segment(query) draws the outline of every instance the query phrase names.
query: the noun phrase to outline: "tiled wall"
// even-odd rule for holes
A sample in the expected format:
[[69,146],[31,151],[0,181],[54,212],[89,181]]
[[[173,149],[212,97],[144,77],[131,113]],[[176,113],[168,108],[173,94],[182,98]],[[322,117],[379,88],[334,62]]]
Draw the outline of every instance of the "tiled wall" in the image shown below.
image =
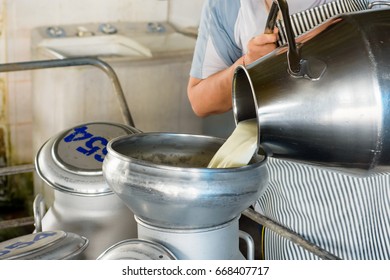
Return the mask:
[[148,21],[150,20],[163,21],[167,19],[167,13],[168,1],[166,0],[97,0],[28,0],[1,0],[5,2],[6,16],[6,26],[8,41],[8,60],[13,61],[28,60],[30,57],[29,43],[30,39],[30,30],[37,26],[55,25],[76,23],[95,22],[118,21]]
[[[31,60],[31,37],[30,33],[33,28],[40,26],[56,25],[76,23],[120,21],[165,21],[169,19],[178,27],[194,27],[198,24],[201,7],[203,0],[82,0],[0,0],[0,63],[11,63]],[[31,71],[23,71],[19,72],[11,72],[5,75],[0,73],[0,105],[4,117],[0,118],[0,128],[5,130],[9,140],[7,147],[8,159],[8,165],[22,164],[31,162],[34,156],[31,147],[32,124],[33,120],[31,106],[32,98]]]
[[169,12],[168,10],[169,21],[179,28],[184,30],[189,29],[195,29],[198,27],[200,18],[201,10],[203,4],[205,0],[169,0]]

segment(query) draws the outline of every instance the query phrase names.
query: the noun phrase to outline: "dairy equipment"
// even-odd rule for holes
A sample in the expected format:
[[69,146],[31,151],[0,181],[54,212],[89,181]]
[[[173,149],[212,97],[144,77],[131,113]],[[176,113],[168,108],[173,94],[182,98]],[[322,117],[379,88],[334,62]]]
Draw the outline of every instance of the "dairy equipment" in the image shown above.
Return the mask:
[[[118,221],[112,217],[119,210],[112,205],[119,205],[115,199],[110,199],[115,203],[107,203],[101,197],[110,196],[109,192],[99,175],[99,168],[93,160],[92,169],[89,160],[84,161],[81,155],[88,156],[101,160],[105,153],[104,145],[108,141],[103,141],[115,136],[118,132],[125,131],[137,133],[139,130],[118,124],[96,122],[77,126],[66,130],[50,138],[42,147],[37,155],[36,166],[38,172],[42,177],[55,191],[55,199],[53,205],[45,215],[43,201],[39,194],[34,202],[35,222],[38,232],[46,227],[65,228],[70,228],[75,231],[85,233],[91,240],[89,248],[77,258],[93,258],[95,254],[110,242],[115,242],[116,234],[122,231],[110,223]],[[254,246],[252,238],[246,233],[238,230],[238,221],[239,211],[245,205],[231,204],[237,213],[227,213],[233,220],[219,225],[209,226],[199,229],[188,229],[185,233],[174,228],[169,234],[172,240],[177,241],[177,235],[192,239],[197,237],[197,242],[207,248],[208,237],[203,243],[201,236],[207,235],[218,241],[221,246],[228,248],[229,255],[226,255],[226,250],[222,250],[222,255],[216,250],[205,255],[193,255],[191,247],[187,246],[183,250],[190,250],[188,258],[245,258],[238,250],[238,238],[244,239],[248,247],[247,258],[253,260],[254,252]],[[0,71],[15,71],[30,70],[46,68],[67,67],[75,65],[93,65],[105,70],[109,76],[115,81],[115,73],[100,60],[88,58],[69,59],[29,62],[0,65]],[[141,238],[132,246],[146,248],[144,253],[155,252],[156,248],[169,251],[162,244],[149,240],[145,242]],[[106,257],[110,252],[117,256],[117,251],[125,248],[126,256],[131,257],[134,252],[129,252],[127,244],[132,242],[123,240],[108,249]],[[125,225],[134,221],[133,214],[127,209],[122,217],[117,218]],[[143,237],[147,236],[148,227],[151,233],[158,227],[151,225],[146,225]],[[131,123],[131,118],[126,114],[122,114],[126,123]],[[246,193],[240,196],[248,203],[254,198],[248,198]],[[114,83],[118,96],[121,91],[119,83]],[[100,232],[105,232],[106,239],[102,242],[96,242],[103,236]],[[105,209],[109,217],[103,216]],[[184,258],[183,253],[175,253]],[[100,137],[100,134],[107,136],[107,132],[109,137]],[[209,154],[207,161],[211,158],[213,154]],[[122,108],[121,112],[130,113]],[[210,152],[215,153],[217,146]],[[97,150],[94,144],[100,144]],[[69,211],[69,209],[74,209],[79,212]],[[250,191],[256,196],[256,191]],[[128,235],[117,239],[130,237]],[[223,140],[219,139],[219,146]],[[192,135],[185,138],[191,139]],[[190,237],[189,233],[196,236]],[[114,258],[111,254],[110,258]]]
[[[280,47],[246,68],[240,67],[235,71],[233,91],[233,104],[236,122],[257,117],[259,132],[259,141],[274,157],[294,160],[314,164],[357,175],[367,175],[371,173],[388,171],[390,163],[389,111],[389,55],[387,51],[390,47],[389,32],[390,13],[386,8],[336,16],[294,40],[291,29],[286,23],[286,30],[289,37],[289,46]],[[284,21],[288,23],[288,9],[286,1],[278,1],[283,13]]]
[[[246,242],[248,250],[246,258],[254,259],[254,243],[249,234],[239,230],[239,218],[242,211],[255,201],[265,188],[268,177],[265,165],[267,157],[259,156],[254,158],[251,165],[235,169],[214,169],[206,168],[209,161],[224,140],[211,137],[168,133],[144,133],[123,125],[108,123],[87,123],[64,131],[48,140],[36,155],[36,169],[41,178],[54,188],[54,202],[44,216],[38,200],[35,204],[35,211],[38,215],[36,225],[38,229],[43,231],[62,230],[74,232],[87,237],[90,245],[77,258],[94,259],[142,258],[136,252],[143,248],[143,257],[150,256],[157,248],[171,252],[176,259],[245,259],[239,249],[239,237]],[[124,245],[135,246],[123,253]],[[104,162],[104,180],[102,175],[101,166]],[[140,136],[131,138],[125,137],[132,134]]]
[[[182,235],[186,233],[189,234],[197,234],[190,239],[193,240],[197,240],[195,239],[202,235],[197,233],[209,233],[208,230],[211,230],[211,232],[216,232],[220,230],[230,229],[226,231],[231,235],[235,237],[230,240],[229,244],[237,244],[237,226],[236,219],[239,214],[244,208],[238,210],[233,213],[236,218],[233,218],[227,222],[220,220],[217,225],[202,225],[199,232],[199,229],[185,228],[176,228],[175,223],[173,227],[165,227],[158,223],[149,221],[147,216],[143,217],[143,219],[137,217],[137,224],[138,228],[142,230],[141,237],[151,239],[157,238],[155,242],[146,242],[137,239],[135,243],[142,246],[146,243],[156,245],[160,245],[162,246],[157,246],[159,249],[164,248],[163,252],[171,251],[166,248],[174,248],[179,242],[177,237]],[[228,251],[233,253],[233,257],[238,258],[242,257],[237,250],[237,246],[234,245],[232,250]],[[120,245],[130,244],[128,243],[134,243],[130,241],[126,242],[122,241],[116,246],[114,245],[109,251],[111,252],[115,251],[114,249],[119,247],[124,248]],[[158,238],[166,233],[167,233],[167,238],[171,241],[166,243],[161,239]],[[176,249],[174,254],[179,256],[184,253],[180,252],[180,249]],[[150,248],[156,248],[155,246],[149,246],[148,244],[146,251],[150,250]],[[226,258],[227,254],[223,254],[223,256],[219,255],[218,258]],[[207,247],[209,243],[206,241],[201,245]],[[210,240],[212,236],[218,239],[217,236],[223,236],[222,235],[210,235]],[[191,250],[188,248],[183,248],[184,251]],[[247,207],[248,203],[244,203],[245,207]],[[185,258],[183,255],[180,258]],[[220,241],[224,238],[219,238],[222,239],[217,241]],[[181,190],[176,188],[175,190]],[[195,258],[198,258],[195,254]],[[164,243],[165,245],[159,244]],[[240,236],[240,232],[238,235]],[[209,238],[205,239],[208,240]],[[194,255],[190,256],[193,257]]]
[[165,247],[155,242],[147,240],[135,239],[129,239],[117,243],[111,246],[101,254],[98,258],[98,260],[176,260],[176,257]]
[[[248,236],[238,230],[238,220],[240,213],[252,204],[264,191],[268,180],[268,173],[266,167],[267,157],[259,155],[255,156],[249,165],[243,167],[218,169],[214,168],[206,168],[209,162],[224,141],[218,138],[186,134],[164,133],[142,133],[116,138],[109,142],[107,149],[108,153],[103,162],[103,173],[106,180],[113,190],[132,211],[136,218],[138,227],[138,238],[153,241],[161,244],[169,250],[179,259],[240,259],[244,258],[238,249],[239,236]],[[253,248],[250,242],[247,247]]]
[[0,260],[61,260],[78,259],[79,257],[88,246],[88,239],[82,236],[72,233],[61,231],[47,231],[45,232],[38,232],[8,240],[0,243]]
[[106,144],[115,137],[141,132],[126,125],[111,123],[94,122],[80,125],[63,131],[48,140],[37,153],[35,165],[38,174],[54,191],[54,202],[44,215],[40,201],[36,201],[34,211],[37,215],[36,226],[38,231],[46,231],[61,230],[78,234],[87,237],[91,245],[81,253],[79,258],[94,259],[111,244],[119,241],[137,236],[136,224],[131,212],[112,191],[105,181],[102,174],[102,163],[106,153]]

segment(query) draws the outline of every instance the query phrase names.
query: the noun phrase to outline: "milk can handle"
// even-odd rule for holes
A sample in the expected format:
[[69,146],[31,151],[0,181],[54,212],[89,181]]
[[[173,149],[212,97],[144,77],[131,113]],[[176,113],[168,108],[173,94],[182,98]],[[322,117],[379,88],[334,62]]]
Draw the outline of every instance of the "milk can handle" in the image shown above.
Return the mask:
[[301,60],[299,52],[296,44],[291,22],[290,18],[288,5],[286,0],[273,0],[267,20],[265,29],[265,33],[272,33],[275,26],[277,15],[280,9],[284,23],[288,44],[288,51],[287,56],[289,69],[291,74],[296,75],[300,75],[301,67],[300,62]]
[[33,205],[34,222],[35,228],[35,232],[42,232],[42,220],[45,213],[45,205],[43,196],[41,194],[37,194],[34,200]]
[[247,254],[246,259],[249,260],[254,260],[255,250],[254,241],[252,237],[247,233],[243,231],[239,230],[239,238],[240,238],[245,241],[245,242],[247,246]]

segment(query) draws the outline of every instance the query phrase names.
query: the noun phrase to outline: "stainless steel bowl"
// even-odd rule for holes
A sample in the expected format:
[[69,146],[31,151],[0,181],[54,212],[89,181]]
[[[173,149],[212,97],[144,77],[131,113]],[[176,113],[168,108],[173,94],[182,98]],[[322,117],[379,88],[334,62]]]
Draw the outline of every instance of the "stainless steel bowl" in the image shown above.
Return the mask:
[[266,156],[256,155],[249,165],[237,168],[213,169],[206,166],[225,140],[213,137],[185,134],[163,133],[139,133],[141,134],[128,135],[111,140],[107,146],[108,153],[103,161],[103,175],[111,188],[127,205],[139,219],[158,227],[183,229],[190,228],[203,228],[222,224],[237,217],[244,210],[252,204],[264,191],[268,182],[267,160]]

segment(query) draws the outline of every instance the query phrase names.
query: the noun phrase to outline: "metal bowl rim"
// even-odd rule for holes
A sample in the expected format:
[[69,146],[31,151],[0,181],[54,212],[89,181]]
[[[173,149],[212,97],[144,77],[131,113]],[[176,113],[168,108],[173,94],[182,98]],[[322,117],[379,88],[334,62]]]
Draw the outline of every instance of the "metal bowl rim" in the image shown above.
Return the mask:
[[[135,134],[119,136],[109,141],[107,145],[107,150],[108,152],[106,156],[110,155],[122,161],[130,163],[135,163],[138,165],[154,169],[160,169],[174,171],[180,171],[184,169],[184,167],[178,167],[161,164],[156,164],[151,162],[130,157],[122,154],[118,152],[112,147],[115,143],[123,141],[129,138],[136,137],[146,137],[150,135],[169,135],[179,137],[185,137],[206,138],[221,141],[225,141],[225,139],[220,138],[211,136],[203,135],[181,133],[163,132],[144,132]],[[211,173],[238,172],[242,172],[256,168],[261,165],[265,165],[268,161],[268,157],[265,152],[262,159],[257,162],[243,166],[239,167],[227,168],[217,168],[197,167],[193,167],[185,168],[186,172],[201,173],[199,172]],[[104,170],[104,163],[103,168]]]

